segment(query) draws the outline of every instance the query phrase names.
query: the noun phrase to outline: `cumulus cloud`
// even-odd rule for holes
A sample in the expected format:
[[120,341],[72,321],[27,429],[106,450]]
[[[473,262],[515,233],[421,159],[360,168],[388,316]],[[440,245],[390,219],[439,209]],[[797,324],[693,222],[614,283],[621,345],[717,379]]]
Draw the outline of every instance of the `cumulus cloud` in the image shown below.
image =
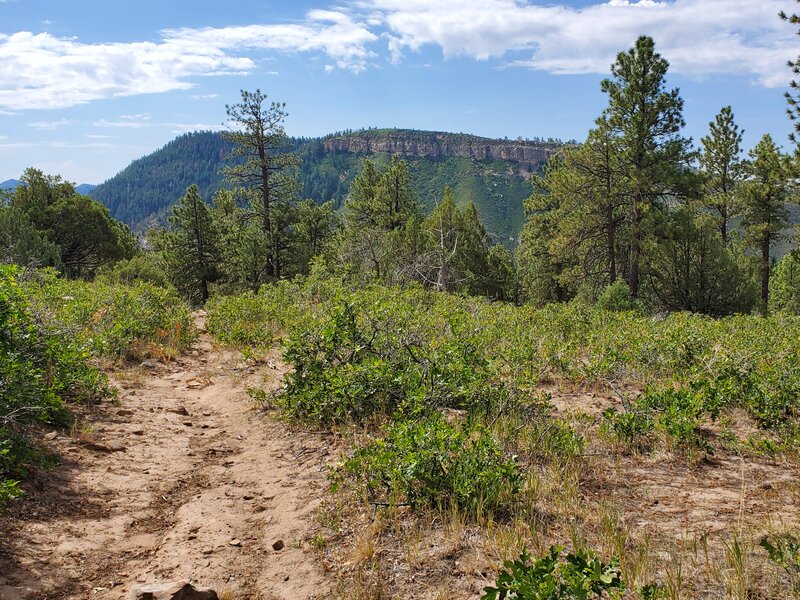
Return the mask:
[[787,0],[606,0],[578,8],[545,0],[338,0],[335,9],[309,11],[300,22],[218,27],[168,29],[161,32],[159,40],[121,43],[85,43],[77,39],[24,31],[0,36],[0,109],[14,110],[62,108],[99,99],[190,89],[198,77],[255,73],[258,59],[269,53],[322,55],[321,68],[328,72],[338,69],[358,73],[371,67],[383,53],[395,63],[426,46],[439,47],[445,58],[458,56],[560,74],[607,73],[617,51],[631,46],[639,34],[653,35],[660,52],[671,61],[673,72],[696,77],[718,74],[743,74],[764,86],[785,86],[789,77],[785,62],[797,54],[797,39],[792,28],[776,18]]
[[255,61],[242,53],[264,50],[283,52],[318,52],[327,55],[337,67],[357,72],[364,70],[371,53],[365,46],[378,38],[366,28],[341,11],[316,11],[309,12],[305,22],[298,24],[278,24],[215,28],[165,30],[159,42],[146,41],[129,43],[83,43],[74,38],[57,37],[47,33],[18,32],[10,35],[0,33],[0,107],[14,109],[46,109],[67,107],[104,98],[173,91],[192,87],[192,78],[203,76],[219,76],[251,73],[255,68]]
[[[446,2],[434,3],[427,0],[354,0],[353,5],[373,21],[379,20],[386,29],[389,49],[395,62],[427,45],[439,46],[445,57],[465,56],[478,60],[505,59],[506,64],[561,74],[607,73],[618,51],[630,46],[641,33],[653,36],[660,52],[671,61],[673,72],[700,77],[715,74],[741,74],[751,76],[764,86],[784,86],[789,76],[785,62],[797,54],[796,37],[791,29],[777,19],[777,13],[785,3],[780,0],[612,0],[579,8],[518,0],[462,0],[456,5]],[[517,53],[527,54],[526,58],[518,58]]]

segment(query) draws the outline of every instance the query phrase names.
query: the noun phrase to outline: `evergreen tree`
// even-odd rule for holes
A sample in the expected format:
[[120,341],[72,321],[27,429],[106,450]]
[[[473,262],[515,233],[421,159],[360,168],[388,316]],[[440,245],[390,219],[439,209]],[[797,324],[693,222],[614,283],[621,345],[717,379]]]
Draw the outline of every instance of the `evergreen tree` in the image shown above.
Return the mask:
[[599,291],[612,283],[627,270],[624,259],[627,254],[626,213],[629,198],[624,187],[617,140],[613,136],[606,120],[601,117],[583,145],[565,150],[563,157],[547,170],[544,178],[536,183],[550,198],[549,203],[556,207],[552,219],[554,228],[549,243],[550,250],[566,268],[557,276],[563,286],[574,291],[582,289],[595,297]]
[[217,278],[218,273],[219,251],[217,235],[213,225],[210,210],[200,195],[197,186],[193,185],[187,189],[185,195],[173,206],[170,218],[171,230],[164,232],[158,241],[158,245],[163,254],[168,273],[175,286],[189,298],[204,304],[209,297],[209,284]]
[[517,249],[517,262],[519,266],[519,281],[522,298],[535,305],[542,306],[551,302],[561,302],[569,299],[570,295],[560,281],[561,274],[576,264],[574,257],[562,257],[552,251],[550,243],[557,233],[561,197],[548,193],[548,177],[551,170],[561,169],[560,161],[551,161],[547,168],[544,178],[533,180],[537,191],[525,202],[526,218]]
[[740,157],[742,139],[744,131],[739,129],[734,120],[734,116],[730,105],[723,108],[713,122],[709,123],[709,134],[701,139],[703,149],[700,155],[700,165],[704,175],[704,203],[716,214],[721,237],[727,245],[729,239],[729,221],[737,215],[735,199],[736,189],[743,177],[743,165]]
[[391,281],[406,277],[415,257],[408,257],[409,241],[408,235],[414,231],[407,229],[408,223],[418,218],[418,208],[410,187],[407,164],[401,159],[393,157],[390,165],[380,174],[369,160],[365,161],[363,169],[353,182],[352,193],[345,204],[344,225],[338,244],[339,257],[355,274],[362,275],[370,273],[373,278]]
[[[789,137],[792,142],[797,144],[798,140],[795,134],[800,132],[800,83],[797,79],[793,79],[790,83],[790,90],[785,93],[785,97],[787,102],[787,113],[789,118],[794,124],[795,132],[791,133]],[[796,14],[787,15],[783,10],[779,14],[780,18],[791,23],[793,25],[800,25],[800,15]],[[800,76],[800,55],[797,59],[788,61],[788,65],[795,77]],[[800,34],[800,28],[797,33]]]
[[664,83],[669,63],[656,52],[652,38],[643,35],[637,41],[634,47],[626,52],[620,52],[611,68],[612,78],[601,82],[601,90],[609,96],[609,105],[604,114],[611,131],[618,141],[620,165],[630,197],[627,212],[627,218],[631,233],[628,257],[627,277],[632,296],[636,298],[639,293],[642,256],[649,228],[647,221],[652,212],[664,209],[666,197],[683,196],[690,157],[688,140],[680,136],[680,131],[685,124],[682,116],[683,102],[677,89],[667,90]]
[[338,220],[331,201],[320,205],[312,200],[304,200],[297,204],[296,217],[296,222],[294,226],[296,247],[296,256],[298,271],[304,274],[308,274],[314,257],[322,253],[326,244],[335,232],[338,226]]
[[800,314],[800,253],[797,249],[782,258],[774,268],[770,281],[770,298],[771,308],[777,310],[784,310],[796,314]]
[[646,295],[655,308],[672,311],[692,311],[718,316],[751,310],[755,297],[755,293],[742,256],[736,256],[719,235],[715,218],[708,214],[699,214],[690,208],[682,207],[670,214],[663,239],[659,240],[649,254],[645,269]]
[[0,264],[9,264],[13,263],[24,266],[41,267],[51,266],[57,268],[62,268],[59,248],[37,229],[23,211],[11,206],[1,206],[0,211]]
[[770,272],[771,268],[770,253],[774,244],[785,237],[784,230],[788,224],[789,215],[786,205],[790,192],[791,171],[789,158],[780,151],[769,134],[765,134],[754,149],[749,152],[750,159],[745,166],[746,180],[740,187],[740,200],[747,244],[758,252],[760,261],[761,302],[763,311],[768,310]]
[[262,231],[266,263],[263,269],[265,279],[281,277],[287,260],[283,254],[286,249],[286,222],[298,185],[294,168],[297,164],[297,158],[289,152],[291,146],[282,124],[286,117],[285,104],[273,102],[266,108],[267,97],[258,90],[251,92],[241,90],[241,103],[226,106],[227,115],[232,127],[223,137],[234,146],[230,157],[234,162],[223,170],[226,179],[235,186],[245,191],[244,195],[250,206],[251,218],[257,219]]

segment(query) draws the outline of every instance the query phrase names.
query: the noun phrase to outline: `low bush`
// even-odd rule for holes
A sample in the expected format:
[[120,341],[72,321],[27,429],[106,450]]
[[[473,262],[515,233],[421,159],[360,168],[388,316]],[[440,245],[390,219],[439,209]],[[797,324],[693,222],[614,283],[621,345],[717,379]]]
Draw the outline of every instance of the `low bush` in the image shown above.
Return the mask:
[[61,279],[53,271],[42,271],[32,275],[25,285],[25,292],[35,310],[48,315],[47,319],[72,336],[94,355],[118,359],[129,357],[137,359],[147,357],[168,358],[177,354],[191,342],[194,336],[189,309],[174,290],[142,282],[129,285],[98,283]]
[[492,369],[475,336],[455,314],[446,320],[418,309],[418,303],[425,298],[414,294],[393,296],[383,289],[351,299],[342,299],[332,306],[329,314],[310,326],[293,328],[284,343],[284,356],[294,367],[280,401],[290,416],[326,425],[350,422],[362,422],[375,415],[395,415],[400,417],[429,414],[440,407],[470,410],[486,410],[502,401],[507,393],[505,386],[495,378]]
[[442,508],[455,507],[471,515],[496,512],[507,506],[519,491],[520,476],[514,459],[505,455],[489,432],[480,426],[469,424],[451,424],[437,413],[417,421],[404,421],[389,425],[382,437],[355,451],[344,466],[344,471],[353,476],[366,490],[371,499],[391,504],[408,503],[414,508],[423,507]]
[[617,559],[612,559],[610,563],[605,563],[591,552],[578,551],[562,556],[562,548],[551,547],[548,554],[535,560],[525,549],[515,561],[505,561],[504,569],[498,576],[494,586],[485,587],[481,600],[587,600],[591,598],[602,599],[606,593],[608,598],[620,598],[624,587]]
[[33,423],[64,426],[70,421],[65,402],[91,402],[110,395],[112,391],[104,377],[90,363],[90,353],[77,339],[48,318],[49,314],[37,312],[26,297],[27,286],[20,285],[19,278],[23,272],[15,267],[1,266],[0,271],[0,506],[20,493],[18,481],[37,460],[37,453],[33,451],[25,434],[27,427]]

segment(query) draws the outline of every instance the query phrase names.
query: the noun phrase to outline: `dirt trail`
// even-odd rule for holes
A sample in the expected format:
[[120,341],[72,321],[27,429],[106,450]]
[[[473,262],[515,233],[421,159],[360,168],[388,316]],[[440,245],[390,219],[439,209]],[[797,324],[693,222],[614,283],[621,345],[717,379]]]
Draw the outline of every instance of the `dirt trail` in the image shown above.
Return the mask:
[[[325,465],[331,458],[325,437],[294,431],[255,412],[246,394],[247,383],[279,384],[282,372],[273,362],[261,374],[238,364],[238,353],[216,351],[204,333],[190,351],[171,364],[138,367],[118,373],[120,404],[100,406],[85,417],[91,428],[70,436],[60,435],[49,443],[64,458],[57,468],[41,474],[28,489],[30,497],[15,505],[10,515],[0,521],[0,600],[82,598],[113,600],[128,598],[133,584],[186,578],[221,590],[228,588],[235,598],[326,598],[332,590],[309,543],[314,527],[314,512],[326,487]],[[284,549],[272,548],[281,539]]]

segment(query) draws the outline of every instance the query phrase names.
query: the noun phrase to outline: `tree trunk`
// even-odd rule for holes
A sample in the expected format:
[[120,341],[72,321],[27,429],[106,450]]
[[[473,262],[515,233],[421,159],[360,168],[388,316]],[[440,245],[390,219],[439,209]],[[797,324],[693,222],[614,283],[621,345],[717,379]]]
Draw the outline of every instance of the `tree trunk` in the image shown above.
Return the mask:
[[269,278],[275,276],[275,270],[271,247],[271,215],[269,177],[269,167],[265,164],[266,158],[266,154],[263,148],[259,148],[259,156],[262,164],[261,168],[262,182],[262,202],[263,206],[262,225],[265,237],[267,241],[267,246],[270,250],[268,257],[267,255],[266,273]]
[[771,240],[769,235],[764,235],[761,241],[761,298],[763,306],[762,311],[766,314],[768,308],[769,292],[770,266],[770,245]]
[[642,215],[640,205],[640,198],[637,193],[636,204],[633,211],[633,237],[630,249],[629,285],[632,298],[638,298],[639,294],[640,278],[641,242],[641,227]]

